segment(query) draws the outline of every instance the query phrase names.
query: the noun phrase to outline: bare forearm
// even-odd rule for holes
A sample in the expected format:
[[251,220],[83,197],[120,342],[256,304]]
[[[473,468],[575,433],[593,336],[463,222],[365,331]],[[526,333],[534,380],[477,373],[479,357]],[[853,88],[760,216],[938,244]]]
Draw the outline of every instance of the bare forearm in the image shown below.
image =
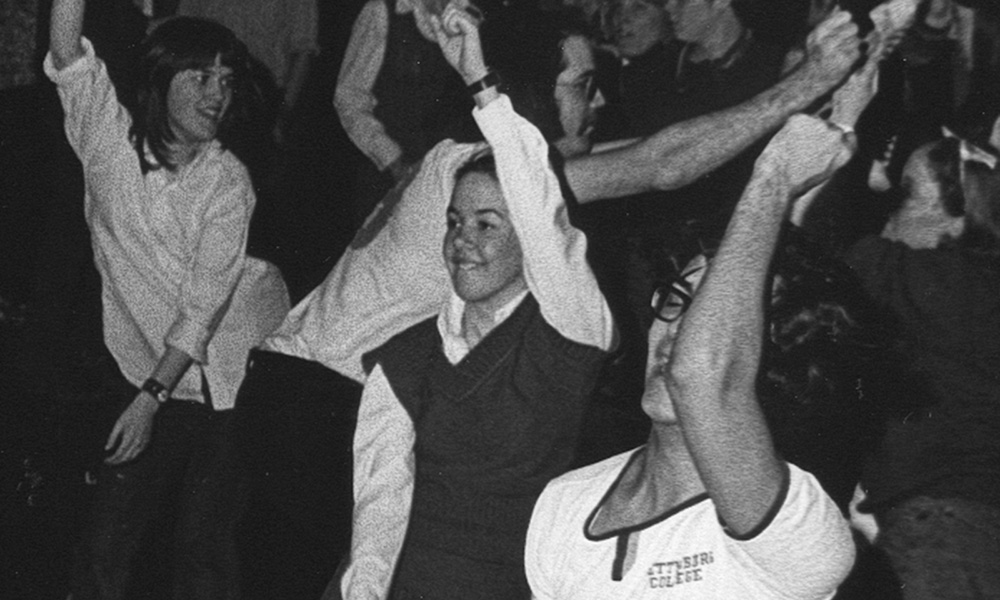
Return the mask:
[[806,40],[806,59],[799,67],[776,85],[739,106],[673,125],[642,141],[619,150],[569,161],[566,168],[567,178],[578,200],[583,203],[606,198],[615,198],[648,191],[674,189],[687,184],[727,162],[757,140],[781,126],[791,115],[804,109],[843,80],[859,57],[857,30],[848,12],[837,9],[819,24]]
[[827,90],[828,86],[804,73],[794,73],[773,87],[740,105],[669,126],[654,135],[626,147],[567,161],[566,176],[579,202],[584,203],[657,190],[669,190],[681,187],[718,168],[760,139],[780,127],[788,117],[806,107]]
[[52,6],[50,29],[50,47],[55,67],[60,70],[72,63],[84,53],[81,43],[82,28],[85,5],[84,0],[54,0]]
[[[692,381],[698,385],[716,385],[718,392],[738,386],[746,386],[746,392],[752,394],[758,365],[763,330],[765,290],[768,271],[789,201],[788,187],[778,173],[768,169],[758,169],[735,210],[721,246],[685,320],[675,347],[673,373],[684,381],[690,373]],[[722,400],[722,395],[712,394]]]
[[756,383],[764,331],[767,274],[787,205],[787,186],[767,173],[754,177],[734,215],[722,245],[684,321],[671,360],[668,385],[685,438],[700,475],[720,513],[733,532],[745,533],[757,526],[773,504],[781,485],[782,470],[757,400]]

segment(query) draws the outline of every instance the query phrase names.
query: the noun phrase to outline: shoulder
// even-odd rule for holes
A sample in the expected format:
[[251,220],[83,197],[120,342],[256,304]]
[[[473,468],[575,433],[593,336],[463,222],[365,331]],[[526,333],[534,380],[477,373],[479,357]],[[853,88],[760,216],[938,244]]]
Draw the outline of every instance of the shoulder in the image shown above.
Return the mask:
[[738,571],[755,580],[763,589],[780,590],[789,597],[804,598],[830,598],[850,571],[855,559],[855,544],[845,517],[812,475],[789,463],[787,492],[778,500],[774,516],[759,533],[750,539],[737,539],[727,536],[726,551]]
[[552,552],[565,555],[567,545],[581,543],[586,537],[585,529],[600,503],[636,451],[632,450],[590,465],[567,472],[549,482],[536,502],[529,525],[529,542],[539,553]]
[[545,505],[560,513],[568,506],[595,501],[600,499],[608,490],[637,451],[633,449],[592,464],[572,470],[552,480],[545,488],[539,500],[539,507]]
[[543,368],[554,368],[557,364],[566,367],[571,367],[575,365],[586,368],[596,362],[604,361],[608,353],[595,345],[586,344],[569,339],[546,319],[536,299],[532,296],[533,310],[530,315],[531,323],[527,331],[529,339],[533,340],[533,346],[545,350],[536,358],[547,366]]
[[362,361],[365,372],[370,374],[377,365],[381,365],[383,370],[393,372],[408,365],[413,366],[417,363],[422,363],[422,360],[414,360],[427,355],[440,344],[433,343],[440,337],[437,327],[437,316],[427,319],[395,335],[381,346],[364,354]]
[[204,167],[216,181],[220,185],[226,188],[241,187],[252,189],[249,171],[243,162],[231,151],[223,148],[217,142],[213,142],[213,147],[208,150],[210,154],[206,159]]

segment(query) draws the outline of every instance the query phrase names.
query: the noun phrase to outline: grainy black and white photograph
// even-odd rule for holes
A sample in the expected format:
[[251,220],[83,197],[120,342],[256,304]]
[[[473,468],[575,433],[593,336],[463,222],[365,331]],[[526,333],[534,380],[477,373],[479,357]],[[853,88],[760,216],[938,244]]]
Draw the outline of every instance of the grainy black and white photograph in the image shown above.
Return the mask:
[[1000,3],[984,0],[0,0],[0,599],[12,600],[1000,600]]

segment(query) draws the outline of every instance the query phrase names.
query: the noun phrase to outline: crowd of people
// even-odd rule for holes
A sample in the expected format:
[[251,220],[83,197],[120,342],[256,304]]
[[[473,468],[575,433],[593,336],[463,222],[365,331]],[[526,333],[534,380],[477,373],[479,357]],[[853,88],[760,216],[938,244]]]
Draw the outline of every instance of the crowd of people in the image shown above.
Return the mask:
[[[281,171],[289,166],[288,127],[316,46],[316,6],[310,2],[138,2],[148,29],[129,66],[104,62],[85,32],[86,0],[53,0],[44,73],[58,89],[67,139],[83,168],[82,205],[100,278],[103,340],[118,370],[106,401],[116,416],[101,433],[102,462],[88,473],[95,490],[73,558],[68,593],[73,600],[134,598],[150,533],[168,512],[166,566],[153,586],[172,598],[475,599],[652,598],[963,599],[1000,597],[1000,16],[992,4],[970,0],[858,0],[838,6],[826,0],[368,0],[359,7],[329,105],[364,158],[351,187],[354,238],[319,284],[303,295],[290,293],[280,255],[257,251],[257,198],[280,213]],[[247,543],[278,513],[293,532],[269,545]]]

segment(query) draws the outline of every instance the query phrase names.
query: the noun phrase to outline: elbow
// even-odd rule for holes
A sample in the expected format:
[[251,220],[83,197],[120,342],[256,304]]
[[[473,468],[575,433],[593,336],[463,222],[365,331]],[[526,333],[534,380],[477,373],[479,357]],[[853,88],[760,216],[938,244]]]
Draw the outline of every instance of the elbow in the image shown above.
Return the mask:
[[704,360],[705,356],[693,356],[689,353],[673,355],[665,368],[665,377],[666,385],[671,397],[678,400],[687,397],[696,397],[713,391],[718,386],[712,380],[712,372],[708,367],[708,362]]
[[753,391],[756,379],[756,369],[749,368],[752,361],[743,360],[739,351],[731,352],[725,349],[718,351],[707,349],[686,352],[682,351],[672,356],[666,371],[666,381],[671,397],[681,401],[685,398],[713,398],[720,402],[724,402],[730,398],[741,398]]
[[671,191],[685,186],[695,181],[699,172],[696,168],[685,168],[685,161],[679,160],[675,157],[662,156],[656,159],[653,166],[648,171],[652,173],[648,183],[649,191]]

